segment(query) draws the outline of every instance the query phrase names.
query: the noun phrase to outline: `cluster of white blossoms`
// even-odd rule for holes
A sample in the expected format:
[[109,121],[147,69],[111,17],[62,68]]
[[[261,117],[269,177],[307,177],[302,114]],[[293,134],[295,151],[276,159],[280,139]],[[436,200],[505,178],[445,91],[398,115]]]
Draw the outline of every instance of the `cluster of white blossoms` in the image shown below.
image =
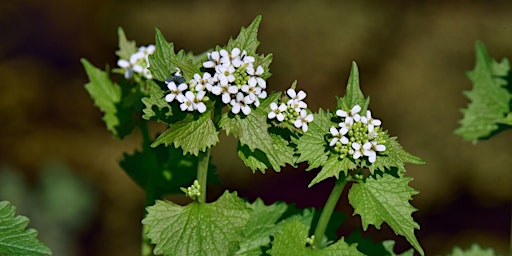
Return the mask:
[[241,113],[248,115],[251,111],[251,106],[259,107],[260,102],[259,100],[267,97],[266,86],[266,81],[261,77],[265,71],[261,65],[254,67],[255,57],[249,56],[245,50],[242,51],[238,48],[233,48],[230,53],[224,49],[207,53],[208,60],[203,63],[206,72],[201,75],[197,73],[187,84],[182,80],[177,83],[177,77],[181,77],[178,71],[173,78],[166,81],[170,93],[166,95],[166,101],[169,102],[176,100],[180,102],[180,107],[182,111],[198,111],[202,113],[206,111],[206,107],[205,102],[209,100],[208,93],[218,96],[224,104],[231,106],[231,112],[235,114]]
[[377,152],[382,152],[386,150],[384,136],[384,132],[380,130],[381,120],[372,118],[370,109],[366,111],[366,115],[362,116],[358,113],[362,110],[359,105],[355,105],[349,112],[342,110],[337,110],[336,114],[341,120],[338,127],[330,127],[330,133],[333,137],[328,144],[335,149],[334,150],[340,153],[342,158],[348,156],[357,159],[367,157],[369,162],[372,163],[376,161]]
[[213,94],[221,97],[222,103],[231,105],[231,112],[237,115],[240,111],[247,116],[251,111],[251,105],[258,107],[260,103],[259,99],[263,99],[267,97],[266,86],[266,81],[261,77],[265,71],[261,65],[254,66],[255,57],[247,55],[247,51],[234,48],[229,52],[224,49],[207,53],[208,59],[202,66],[214,74],[208,74],[208,85],[207,89]]
[[155,50],[155,45],[149,45],[147,46],[143,46],[139,47],[137,52],[133,53],[128,60],[120,59],[118,60],[117,65],[125,70],[124,74],[126,79],[130,79],[133,75],[133,72],[137,73],[141,75],[147,79],[152,79],[152,76],[148,68],[149,66],[149,62],[148,58]]
[[284,102],[279,103],[273,102],[270,105],[271,110],[268,114],[269,119],[275,119],[280,122],[287,122],[293,124],[296,128],[300,128],[306,133],[308,129],[308,123],[313,122],[313,115],[307,113],[307,104],[303,101],[306,97],[306,93],[302,90],[297,93],[293,87],[287,90],[288,99],[285,104]]

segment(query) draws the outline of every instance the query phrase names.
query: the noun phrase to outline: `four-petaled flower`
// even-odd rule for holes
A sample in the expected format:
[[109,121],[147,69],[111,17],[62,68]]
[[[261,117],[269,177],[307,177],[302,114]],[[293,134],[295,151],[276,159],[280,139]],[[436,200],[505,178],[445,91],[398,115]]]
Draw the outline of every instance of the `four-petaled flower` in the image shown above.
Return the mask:
[[182,95],[182,92],[188,89],[188,85],[184,83],[182,83],[177,86],[176,86],[175,82],[171,81],[166,81],[168,89],[170,90],[170,93],[165,96],[165,100],[168,102],[171,102],[179,96],[177,95]]
[[376,119],[372,118],[370,110],[367,110],[366,115],[361,117],[361,122],[362,122],[368,125],[368,130],[369,132],[373,132],[375,126],[379,126],[381,125],[381,121],[378,119]]
[[296,120],[295,119],[294,126],[297,128],[302,128],[303,132],[307,132],[308,128],[308,123],[313,121],[313,115],[311,114],[307,114],[306,110],[302,109],[300,113]]
[[287,107],[286,105],[282,103],[278,106],[277,103],[273,102],[270,104],[271,112],[268,113],[268,118],[271,119],[276,118],[279,122],[283,121],[285,117],[283,113],[284,112],[286,111]]
[[340,109],[336,111],[336,115],[339,117],[345,118],[345,121],[344,121],[347,125],[351,125],[355,122],[356,122],[360,121],[361,117],[358,113],[360,112],[361,108],[359,105],[356,105],[348,112],[345,111]]

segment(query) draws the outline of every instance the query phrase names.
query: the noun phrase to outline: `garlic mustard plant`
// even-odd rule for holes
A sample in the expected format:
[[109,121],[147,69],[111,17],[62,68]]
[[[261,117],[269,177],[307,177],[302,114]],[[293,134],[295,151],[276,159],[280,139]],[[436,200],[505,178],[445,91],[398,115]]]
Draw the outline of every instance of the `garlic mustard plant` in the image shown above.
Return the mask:
[[[123,156],[120,165],[125,171],[146,193],[146,214],[143,220],[142,255],[292,255],[361,255],[379,249],[379,255],[394,254],[392,241],[377,242],[376,249],[363,246],[358,239],[338,237],[335,232],[342,220],[333,210],[347,184],[354,183],[349,187],[348,198],[356,214],[361,215],[363,230],[372,224],[378,229],[384,221],[398,234],[404,236],[420,254],[424,253],[413,232],[420,227],[411,216],[415,210],[409,202],[416,191],[407,185],[412,180],[405,175],[405,163],[422,164],[422,160],[408,153],[382,128],[380,120],[373,117],[369,108],[369,99],[360,92],[358,66],[353,63],[345,96],[337,99],[336,111],[324,110],[312,111],[306,102],[307,92],[296,88],[296,81],[284,92],[268,91],[272,54],[259,54],[257,34],[261,19],[259,15],[249,26],[241,29],[239,35],[221,46],[216,46],[202,54],[196,55],[181,50],[176,52],[173,44],[165,39],[157,28],[154,47],[137,47],[135,42],[127,40],[123,30],[119,29],[118,68],[111,71],[119,76],[117,80],[111,80],[109,70],[102,71],[83,58],[82,62],[90,80],[85,87],[101,111],[108,130],[120,140],[138,128],[142,135],[141,148]],[[211,162],[210,150],[219,142],[220,131],[238,139],[237,153],[243,163],[254,172],[279,171],[285,166],[295,167],[304,162],[308,170],[319,170],[309,187],[328,179],[336,182],[323,210],[294,209],[285,202],[277,202],[266,206],[261,198],[251,203],[239,197],[236,192],[225,191],[219,198],[213,198],[208,192],[208,183],[216,181],[215,167]],[[167,194],[184,193],[191,201],[184,206],[163,199]],[[150,122],[161,122],[166,129],[153,133],[147,128]]]

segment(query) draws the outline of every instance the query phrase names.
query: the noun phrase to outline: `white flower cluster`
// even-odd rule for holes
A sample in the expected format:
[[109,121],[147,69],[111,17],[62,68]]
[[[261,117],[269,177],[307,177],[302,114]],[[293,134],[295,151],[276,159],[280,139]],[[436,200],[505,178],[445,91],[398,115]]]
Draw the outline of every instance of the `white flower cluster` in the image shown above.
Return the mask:
[[230,53],[224,49],[207,53],[208,60],[202,64],[204,68],[212,70],[213,74],[209,74],[209,87],[206,88],[215,95],[220,96],[223,104],[230,104],[232,113],[237,114],[241,111],[247,116],[251,111],[251,105],[258,107],[260,103],[259,99],[263,99],[267,97],[266,86],[266,81],[261,77],[264,72],[262,65],[254,67],[255,58],[252,56],[248,56],[245,50],[242,51],[238,48],[233,48]]
[[339,127],[330,127],[330,133],[333,137],[330,141],[329,145],[334,148],[337,152],[341,153],[341,157],[350,156],[354,159],[358,159],[366,156],[371,164],[376,161],[377,152],[381,152],[386,151],[385,142],[382,138],[384,134],[380,129],[381,121],[378,119],[374,119],[371,115],[371,111],[367,109],[365,117],[360,115],[361,108],[359,105],[355,105],[349,112],[342,110],[337,110],[336,115],[341,118],[341,122],[339,123]]
[[207,86],[211,86],[208,81],[209,81],[209,74],[205,73],[202,78],[199,74],[195,74],[193,79],[190,80],[188,84],[183,82],[185,81],[181,76],[179,68],[173,78],[167,79],[165,82],[170,92],[165,96],[165,100],[170,103],[176,100],[180,103],[180,109],[183,111],[197,111],[203,114],[206,110],[205,102],[208,101],[208,97],[206,95],[206,90]]
[[147,79],[152,79],[152,76],[148,68],[149,66],[149,62],[148,58],[155,50],[155,45],[148,45],[147,47],[143,46],[139,47],[137,52],[132,54],[128,60],[120,59],[118,60],[117,65],[125,70],[125,79],[129,79],[133,76],[133,72],[140,74]]
[[307,104],[303,101],[306,97],[306,93],[302,90],[297,93],[293,87],[287,90],[288,99],[286,104],[281,102],[280,104],[273,102],[270,104],[271,112],[268,113],[268,119],[276,119],[280,122],[288,122],[293,124],[296,128],[300,128],[306,133],[308,129],[308,123],[313,122],[313,115],[306,112]]
[[251,105],[258,107],[260,103],[259,99],[263,99],[267,97],[266,86],[266,81],[261,77],[265,71],[262,66],[254,67],[255,58],[252,56],[248,56],[245,50],[242,51],[238,48],[233,48],[230,53],[224,49],[207,53],[208,59],[202,64],[206,71],[203,75],[197,74],[188,83],[184,83],[182,78],[177,86],[176,80],[180,80],[181,76],[178,71],[173,78],[166,81],[170,93],[166,95],[166,101],[171,102],[178,99],[182,111],[198,111],[202,113],[206,111],[206,107],[205,102],[209,100],[207,93],[219,96],[222,102],[231,106],[231,112],[235,114],[241,113],[248,115],[251,111]]

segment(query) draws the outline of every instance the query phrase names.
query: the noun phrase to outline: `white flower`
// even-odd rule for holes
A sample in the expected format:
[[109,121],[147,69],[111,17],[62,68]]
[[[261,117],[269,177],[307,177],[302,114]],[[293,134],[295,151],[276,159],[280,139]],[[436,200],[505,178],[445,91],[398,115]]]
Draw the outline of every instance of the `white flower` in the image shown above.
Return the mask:
[[356,159],[360,158],[363,154],[363,150],[365,150],[360,146],[362,145],[356,142],[354,142],[352,143],[352,147],[354,150],[353,155],[352,155],[354,159]]
[[194,101],[194,105],[193,105],[195,110],[198,110],[198,112],[203,113],[206,111],[206,106],[204,102],[203,101],[204,97],[206,93],[205,91],[198,91],[196,95],[195,96]]
[[311,114],[307,114],[306,110],[301,110],[300,114],[295,121],[294,124],[295,127],[300,128],[305,132],[307,132],[308,128],[308,123],[312,121],[313,121],[313,115]]
[[278,106],[277,103],[273,102],[270,104],[271,112],[268,113],[268,118],[271,119],[275,118],[279,121],[281,122],[283,121],[285,117],[283,113],[284,112],[287,110],[287,106],[286,105],[282,103]]
[[306,93],[303,91],[302,90],[297,93],[296,93],[295,89],[290,88],[290,89],[287,90],[287,95],[291,98],[289,99],[301,101],[306,98]]
[[232,74],[235,72],[235,68],[231,65],[223,65],[225,64],[216,66],[216,72],[218,76],[217,77],[220,83],[232,83],[235,79],[234,75]]
[[188,88],[187,84],[183,83],[182,83],[178,86],[172,81],[166,81],[167,85],[168,88],[171,92],[165,96],[165,100],[168,102],[172,102],[175,98],[176,99],[178,95],[182,95],[182,92]]
[[368,128],[368,132],[371,133],[374,131],[374,127],[376,126],[380,126],[381,125],[381,121],[378,119],[376,119],[372,118],[370,110],[367,110],[366,115],[361,117],[361,122],[367,124]]
[[211,92],[216,95],[221,95],[222,101],[225,105],[226,104],[230,103],[232,96],[233,95],[237,94],[238,90],[239,89],[235,86],[230,86],[229,84],[225,83],[221,83],[221,84],[214,86],[212,86]]
[[178,101],[182,104],[180,104],[180,109],[183,111],[187,110],[188,111],[193,111],[195,103],[194,104],[195,98],[195,96],[193,92],[192,91],[188,91],[184,94],[186,95],[181,94],[177,96]]
[[246,115],[248,115],[251,111],[251,109],[249,105],[253,103],[252,102],[247,96],[244,97],[243,93],[239,92],[236,96],[236,98],[231,100],[230,104],[232,105],[232,113],[237,114],[241,111]]
[[264,70],[262,66],[260,65],[255,69],[251,66],[247,67],[246,72],[251,76],[248,81],[248,84],[251,85],[251,84],[255,86],[256,84],[263,89],[267,88],[266,87],[266,82],[265,80],[261,78],[261,76],[264,72]]
[[[221,57],[220,62],[223,64],[228,65],[232,65],[233,60],[234,61],[238,64],[239,63],[241,63],[234,60],[239,59],[240,52],[241,52],[239,48],[233,48],[230,54],[228,51],[224,50],[224,49],[220,51],[220,55]],[[237,66],[233,64],[233,66],[237,67]]]
[[215,51],[208,53],[207,52],[208,60],[209,61],[203,62],[203,67],[208,68],[214,68],[218,65],[220,64],[220,56],[219,52]]
[[347,112],[345,111],[340,109],[336,111],[336,114],[337,116],[345,118],[344,122],[348,125],[352,125],[354,122],[355,120],[356,122],[360,121],[361,117],[358,113],[360,112],[361,108],[359,105],[355,105],[350,111],[351,112]]
[[373,141],[371,142],[366,142],[363,146],[363,150],[364,148],[363,154],[368,157],[369,161],[372,163],[376,161],[376,152],[381,152],[386,150],[386,149],[385,145],[380,144],[376,144],[378,143]]
[[197,91],[201,91],[205,89],[205,88],[210,91],[211,91],[212,85],[213,87],[212,82],[213,78],[211,76],[208,72],[205,72],[202,77],[198,74],[194,74],[194,76],[193,80],[195,84],[195,90]]
[[334,127],[332,127],[330,128],[331,136],[332,134],[334,138],[330,141],[329,145],[332,147],[333,146],[339,141],[343,144],[348,144],[349,141],[348,138],[344,136],[348,131],[349,130],[345,128],[337,129]]

